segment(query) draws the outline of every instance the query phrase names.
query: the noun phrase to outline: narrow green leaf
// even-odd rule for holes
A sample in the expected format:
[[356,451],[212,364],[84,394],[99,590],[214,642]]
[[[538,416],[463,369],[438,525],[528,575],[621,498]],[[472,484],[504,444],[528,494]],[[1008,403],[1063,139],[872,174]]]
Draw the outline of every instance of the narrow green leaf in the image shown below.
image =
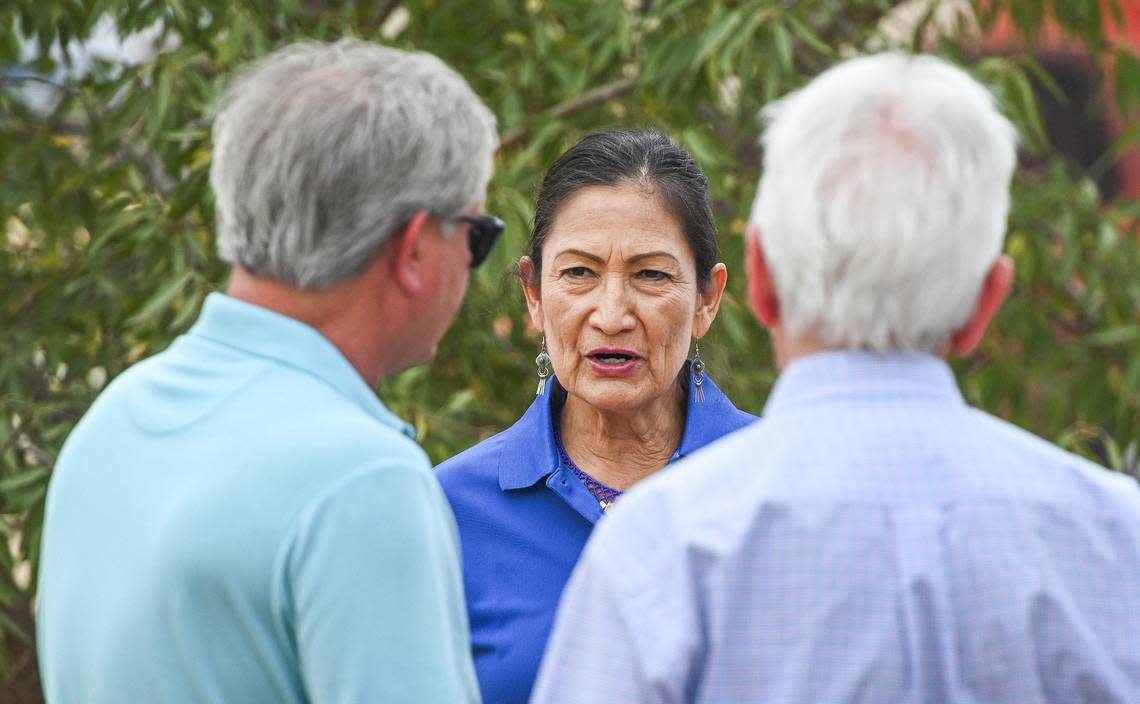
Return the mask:
[[146,137],[148,143],[153,143],[156,139],[165,123],[169,110],[174,87],[172,71],[167,68],[165,64],[159,63],[156,67],[155,73],[154,104],[147,121]]
[[49,469],[43,468],[37,468],[16,474],[0,479],[0,497],[44,482],[50,473]]
[[1123,345],[1128,345],[1136,341],[1140,341],[1140,324],[1126,325],[1090,334],[1085,341],[1088,345],[1094,347],[1113,347]]
[[1134,407],[1140,405],[1140,354],[1131,356],[1118,397],[1116,416],[1118,422],[1122,421],[1130,406]]
[[[1132,51],[1125,48],[1120,48],[1115,52],[1114,57],[1116,76],[1116,98],[1118,107],[1122,114],[1130,114],[1140,109],[1140,58]],[[1131,124],[1135,126],[1135,121]]]
[[776,49],[780,64],[784,70],[789,72],[793,70],[792,42],[789,32],[783,23],[772,23],[772,28],[773,42]]
[[1012,90],[1015,103],[1019,110],[1019,114],[1024,124],[1030,130],[1027,136],[1038,149],[1044,149],[1048,143],[1048,138],[1042,123],[1035,96],[1031,85],[1024,73],[1018,70],[1012,70],[1008,77],[1008,84]]
[[787,17],[791,30],[799,39],[812,48],[824,55],[829,57],[834,56],[834,50],[828,45],[805,23],[800,18],[794,14],[789,14]]
[[169,310],[176,298],[183,293],[184,289],[194,276],[194,271],[185,271],[177,275],[161,288],[134,314],[125,321],[125,325],[129,328],[152,322],[161,315]]
[[699,48],[690,65],[690,71],[695,70],[725,43],[742,20],[742,13],[739,9],[727,14],[722,18],[705,34],[700,43]]

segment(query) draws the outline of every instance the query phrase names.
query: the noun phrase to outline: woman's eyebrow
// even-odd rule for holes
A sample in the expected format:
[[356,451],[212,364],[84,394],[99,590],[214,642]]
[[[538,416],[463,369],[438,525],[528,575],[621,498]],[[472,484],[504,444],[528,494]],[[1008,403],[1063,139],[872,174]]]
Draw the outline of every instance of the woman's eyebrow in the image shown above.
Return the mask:
[[645,259],[656,257],[663,257],[678,261],[676,256],[669,252],[665,251],[653,251],[639,254],[632,256],[628,259],[628,262],[635,263]]

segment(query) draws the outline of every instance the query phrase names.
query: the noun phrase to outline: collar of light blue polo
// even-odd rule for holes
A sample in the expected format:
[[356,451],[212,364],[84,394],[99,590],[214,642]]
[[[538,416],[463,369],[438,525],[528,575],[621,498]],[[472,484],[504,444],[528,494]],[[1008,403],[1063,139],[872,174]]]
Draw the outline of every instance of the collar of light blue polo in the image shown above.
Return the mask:
[[376,394],[344,356],[328,339],[309,325],[262,307],[219,293],[211,293],[206,299],[199,319],[187,334],[280,363],[317,378],[357,404],[366,412],[388,427],[415,438],[415,430],[385,407]]
[[[525,413],[508,432],[499,457],[498,471],[500,486],[504,491],[530,487],[559,469],[561,460],[554,437],[553,419],[555,415],[554,402],[557,394],[552,392],[555,387],[561,388],[556,379],[552,377],[553,383],[548,385],[546,394],[537,397]],[[707,375],[702,386],[706,398],[697,403],[689,393],[686,412],[686,419],[681,442],[671,460],[676,460],[693,452],[721,434],[714,431],[721,426],[726,415],[740,413]],[[686,362],[683,374],[689,374],[689,368]]]
[[965,404],[951,368],[943,359],[930,354],[912,353],[896,353],[878,354],[869,352],[840,350],[815,353],[795,360],[781,373],[764,407],[764,417],[817,403],[833,401],[922,400]]

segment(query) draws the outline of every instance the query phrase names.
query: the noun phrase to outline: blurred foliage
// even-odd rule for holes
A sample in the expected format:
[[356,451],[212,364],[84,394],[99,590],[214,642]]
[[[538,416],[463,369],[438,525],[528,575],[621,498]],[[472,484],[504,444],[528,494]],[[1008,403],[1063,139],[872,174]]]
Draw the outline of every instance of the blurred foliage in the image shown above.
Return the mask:
[[[525,247],[535,193],[546,165],[587,131],[622,126],[656,126],[687,146],[709,175],[731,282],[719,318],[703,350],[711,372],[740,407],[758,413],[775,376],[769,344],[743,302],[742,233],[759,171],[757,110],[842,57],[867,48],[900,45],[878,29],[896,3],[885,0],[631,0],[511,0],[390,2],[221,0],[5,0],[0,9],[0,277],[0,530],[11,549],[0,548],[0,680],[15,672],[13,640],[27,638],[46,482],[59,445],[108,380],[139,359],[162,349],[194,321],[204,295],[223,286],[226,272],[213,255],[209,125],[211,105],[234,68],[291,41],[349,36],[434,52],[465,75],[498,116],[504,139],[486,209],[507,221],[509,232],[472,284],[466,305],[432,363],[384,381],[379,392],[394,410],[413,422],[432,458],[438,461],[509,425],[531,401],[536,344],[517,285],[508,272]],[[1102,204],[1093,181],[1072,164],[1055,157],[1017,177],[1008,249],[1018,265],[1017,290],[977,355],[958,364],[969,401],[1115,468],[1135,472],[1140,462],[1140,208],[1137,203]],[[1047,150],[1030,80],[1037,69],[1026,54],[971,61],[969,43],[948,32],[937,51],[965,64],[994,89],[1032,152]],[[1099,53],[1103,48],[1100,0],[986,2],[978,14],[984,28],[998,11],[1009,12],[1025,37],[1037,35],[1049,5],[1064,28]],[[121,34],[152,30],[166,50],[137,66],[97,59],[79,73],[71,50],[102,22],[112,22]],[[1117,95],[1126,113],[1140,104],[1140,60],[1127,51],[1115,51]],[[903,47],[929,36],[930,10]],[[33,107],[31,90],[48,97]],[[1120,140],[1140,141],[1133,127]]]

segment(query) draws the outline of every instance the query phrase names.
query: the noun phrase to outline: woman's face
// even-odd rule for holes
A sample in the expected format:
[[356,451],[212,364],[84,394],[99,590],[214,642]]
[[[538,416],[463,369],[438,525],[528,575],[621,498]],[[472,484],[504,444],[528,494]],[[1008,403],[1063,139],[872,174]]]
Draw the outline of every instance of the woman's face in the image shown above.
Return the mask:
[[[726,281],[725,265],[715,265],[707,291],[699,291],[695,262],[679,221],[660,203],[656,195],[633,184],[585,187],[567,198],[558,209],[544,245],[539,283],[524,286],[532,321],[544,332],[555,375],[568,392],[598,409],[613,412],[630,412],[671,394],[693,338],[703,337],[715,316]],[[533,262],[525,256],[519,264],[524,281],[533,281]]]

